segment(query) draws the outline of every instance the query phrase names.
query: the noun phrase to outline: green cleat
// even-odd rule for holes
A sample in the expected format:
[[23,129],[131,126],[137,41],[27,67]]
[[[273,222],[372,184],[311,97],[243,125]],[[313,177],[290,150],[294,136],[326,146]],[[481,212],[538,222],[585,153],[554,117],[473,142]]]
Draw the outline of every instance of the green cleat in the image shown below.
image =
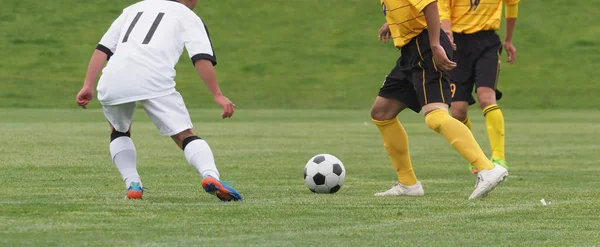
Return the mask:
[[[497,164],[505,168],[505,169],[509,169],[508,168],[506,161],[502,159],[493,157],[490,159],[492,163]],[[473,174],[478,174],[478,171],[473,164],[469,164],[469,171]]]
[[477,168],[474,168],[476,167],[472,164],[469,164],[469,170],[471,173],[472,174],[477,174],[478,172]]
[[493,157],[491,159],[492,163],[497,164],[507,169],[508,169],[508,167],[506,161],[502,159]]

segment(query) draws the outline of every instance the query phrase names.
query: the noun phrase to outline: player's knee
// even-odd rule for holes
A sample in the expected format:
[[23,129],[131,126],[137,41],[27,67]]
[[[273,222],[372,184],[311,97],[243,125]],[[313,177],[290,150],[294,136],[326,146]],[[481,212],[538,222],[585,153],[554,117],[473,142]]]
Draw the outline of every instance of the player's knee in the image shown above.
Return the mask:
[[395,118],[397,116],[393,113],[395,112],[388,111],[384,108],[380,107],[373,107],[371,110],[371,117],[373,120],[382,121],[383,121]]
[[[427,127],[437,132],[439,132],[442,125],[448,118],[451,118],[447,110],[447,108],[441,107],[436,108],[430,107],[429,106],[427,112],[426,110],[425,120]],[[424,108],[425,110],[425,105]]]
[[485,87],[482,87],[477,89],[478,102],[482,109],[490,105],[495,104],[496,104],[496,93],[494,89]]
[[113,130],[110,137],[111,137],[111,142],[120,137],[130,137],[131,135],[130,131],[124,132],[120,132],[113,129]]
[[[190,138],[197,137],[195,133],[192,129],[187,129],[185,130],[180,132],[173,136],[172,135],[172,139],[176,142],[179,147],[183,149],[185,148],[184,143],[187,139],[188,141],[188,143],[194,140],[190,139],[189,141],[188,138]],[[200,139],[199,137],[195,139]]]
[[444,103],[436,102],[435,103],[431,103],[427,104],[422,107],[422,111],[426,117],[429,113],[430,113],[437,110],[443,110],[447,112],[449,108],[448,104]]
[[467,118],[468,114],[467,108],[459,107],[455,107],[453,106],[450,108],[452,117],[453,117],[460,121],[464,121]]
[[494,99],[480,99],[479,102],[481,109],[485,109],[487,107],[491,105],[496,104],[496,100]]
[[436,118],[426,117],[425,120],[426,124],[428,127],[428,128],[437,132],[439,132],[441,126],[441,122]]

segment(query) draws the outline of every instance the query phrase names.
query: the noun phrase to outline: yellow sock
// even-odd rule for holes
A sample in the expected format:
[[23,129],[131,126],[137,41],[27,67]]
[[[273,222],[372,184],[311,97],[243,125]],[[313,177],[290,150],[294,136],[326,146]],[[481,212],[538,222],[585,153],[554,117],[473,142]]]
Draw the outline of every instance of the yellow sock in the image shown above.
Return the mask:
[[449,115],[449,114],[446,110],[438,109],[427,114],[425,118],[427,124],[429,128],[441,134],[452,146],[456,150],[469,162],[475,166],[479,170],[488,170],[493,168],[494,166],[491,161],[487,158],[471,133],[467,127],[459,121]]
[[505,135],[504,118],[502,112],[497,104],[493,104],[483,109],[483,114],[485,118],[488,136],[490,141],[492,152],[492,157],[501,159],[505,161]]
[[465,120],[462,121],[463,124],[468,127],[469,130],[472,130],[472,123],[469,117],[466,117]]
[[383,138],[384,145],[393,164],[396,170],[398,177],[400,183],[407,186],[415,185],[417,183],[417,179],[413,171],[409,151],[408,137],[405,130],[397,118],[383,121],[373,120],[371,121],[377,126]]

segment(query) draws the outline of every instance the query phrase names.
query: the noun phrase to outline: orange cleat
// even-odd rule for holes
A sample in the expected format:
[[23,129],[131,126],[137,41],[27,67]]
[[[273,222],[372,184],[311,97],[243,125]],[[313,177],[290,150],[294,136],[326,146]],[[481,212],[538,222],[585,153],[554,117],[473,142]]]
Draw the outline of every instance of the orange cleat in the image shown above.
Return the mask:
[[142,199],[144,189],[141,187],[139,182],[132,182],[127,190],[125,199]]
[[218,197],[222,201],[234,201],[243,200],[241,195],[233,188],[215,178],[211,176],[206,176],[202,182],[202,186],[206,192],[214,195]]

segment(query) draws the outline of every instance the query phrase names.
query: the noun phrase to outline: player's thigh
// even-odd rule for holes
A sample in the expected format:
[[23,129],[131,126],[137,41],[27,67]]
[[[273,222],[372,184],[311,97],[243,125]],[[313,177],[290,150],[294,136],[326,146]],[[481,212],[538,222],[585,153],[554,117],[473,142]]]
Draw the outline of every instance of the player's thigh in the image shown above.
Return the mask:
[[499,41],[489,45],[487,49],[483,51],[478,58],[475,63],[475,80],[477,88],[482,87],[487,87],[492,89],[496,89],[499,75],[501,61],[500,59],[501,47],[501,43]]
[[102,105],[103,111],[105,116],[115,131],[126,133],[125,132],[129,131],[136,108],[138,102],[130,102],[122,104],[114,105]]
[[429,65],[427,61],[420,63],[420,67],[413,72],[411,77],[411,81],[421,106],[423,106],[434,103],[442,103],[449,106],[452,101],[452,94],[450,80],[450,76],[448,72],[438,71],[433,64]]
[[[474,79],[474,63],[465,50],[460,50],[455,52],[455,61],[458,66],[449,72],[451,84],[450,85],[451,93],[451,97],[453,102],[458,101],[465,101],[473,105],[475,101],[472,95],[475,82]],[[462,49],[468,49],[463,47]]]
[[[427,32],[423,32],[406,45],[402,55],[410,58],[408,61],[414,65],[409,73],[408,79],[412,85],[418,100],[421,107],[433,103],[440,103],[449,105],[452,100],[450,85],[450,73],[439,70],[434,62]],[[452,47],[448,39],[441,38],[440,42],[448,57],[452,59]]]
[[411,83],[407,79],[406,74],[397,66],[395,66],[385,80],[371,109],[371,118],[377,120],[386,120],[394,118],[403,110],[408,107],[415,111],[420,111],[420,105],[416,96],[416,93],[413,88]]
[[475,100],[473,96],[473,91],[475,83],[473,80],[462,81],[460,80],[454,80],[453,71],[451,71],[450,76],[451,80],[450,85],[451,96],[452,102],[467,102],[468,105],[474,104]]
[[193,127],[190,116],[182,97],[178,92],[166,96],[144,100],[141,103],[148,116],[153,122],[163,136],[174,136]]

